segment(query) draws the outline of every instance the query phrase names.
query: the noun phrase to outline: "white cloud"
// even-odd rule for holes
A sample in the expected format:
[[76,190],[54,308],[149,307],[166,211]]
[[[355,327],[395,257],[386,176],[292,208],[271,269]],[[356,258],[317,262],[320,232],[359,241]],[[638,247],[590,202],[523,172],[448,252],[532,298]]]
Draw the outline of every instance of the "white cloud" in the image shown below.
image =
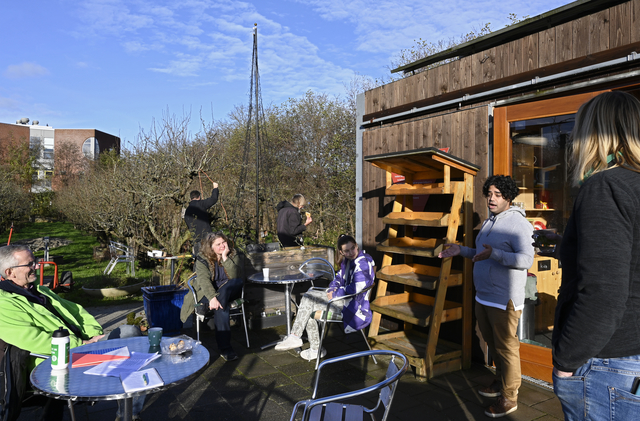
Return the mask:
[[6,114],[6,112],[16,112],[21,110],[21,108],[20,103],[16,100],[11,98],[1,97],[0,98],[0,112],[2,112],[2,114]]
[[48,75],[49,71],[44,67],[36,63],[32,62],[25,62],[15,65],[9,65],[4,73],[5,77],[12,79],[17,79],[32,78],[44,76]]
[[434,42],[460,36],[471,31],[479,29],[486,23],[491,23],[494,30],[502,28],[508,21],[509,12],[520,11],[520,16],[529,14],[533,16],[553,9],[571,1],[569,0],[542,0],[535,2],[520,0],[502,3],[488,0],[476,0],[422,1],[407,3],[402,3],[395,0],[380,0],[373,2],[362,0],[295,0],[309,6],[324,19],[328,21],[346,21],[354,26],[356,50],[374,53],[394,53],[413,44],[413,40],[421,38]]

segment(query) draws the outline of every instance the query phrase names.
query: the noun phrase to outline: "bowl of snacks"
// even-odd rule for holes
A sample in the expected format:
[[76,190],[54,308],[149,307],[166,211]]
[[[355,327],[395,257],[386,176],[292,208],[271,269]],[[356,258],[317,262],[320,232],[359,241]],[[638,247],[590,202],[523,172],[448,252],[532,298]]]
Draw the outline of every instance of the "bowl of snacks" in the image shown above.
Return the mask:
[[199,342],[193,339],[186,335],[182,335],[174,337],[163,337],[161,343],[161,348],[162,354],[166,354],[173,355],[181,354],[192,350]]

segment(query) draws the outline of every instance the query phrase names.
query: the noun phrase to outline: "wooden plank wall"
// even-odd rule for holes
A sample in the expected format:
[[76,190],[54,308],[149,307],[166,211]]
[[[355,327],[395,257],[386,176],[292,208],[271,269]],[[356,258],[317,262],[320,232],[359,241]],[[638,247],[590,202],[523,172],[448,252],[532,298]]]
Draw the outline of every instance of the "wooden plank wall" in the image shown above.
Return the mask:
[[[472,163],[479,165],[481,169],[476,179],[476,184],[484,182],[487,176],[488,160],[488,108],[483,106],[457,112],[416,119],[365,131],[363,135],[363,155],[367,156],[428,147],[450,147],[450,153]],[[375,244],[387,238],[381,218],[389,212],[393,197],[384,197],[384,189],[386,182],[386,172],[366,162],[363,167],[363,248],[374,256]],[[481,221],[487,217],[480,188],[476,188],[474,200]]]
[[577,58],[640,41],[640,0],[632,0],[605,10],[481,52],[418,74],[374,89],[365,93],[365,115],[412,102],[467,88],[479,84]]

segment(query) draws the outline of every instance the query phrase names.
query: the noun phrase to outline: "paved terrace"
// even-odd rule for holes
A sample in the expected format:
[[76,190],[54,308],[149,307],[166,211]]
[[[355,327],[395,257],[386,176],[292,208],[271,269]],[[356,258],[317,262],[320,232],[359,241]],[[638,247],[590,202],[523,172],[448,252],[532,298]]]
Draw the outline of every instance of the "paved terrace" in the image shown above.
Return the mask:
[[[294,351],[277,352],[272,348],[261,351],[260,346],[274,341],[286,330],[284,326],[260,331],[250,331],[251,348],[247,350],[242,326],[234,326],[232,330],[234,347],[240,358],[233,362],[225,362],[217,352],[213,331],[201,330],[201,340],[211,353],[210,364],[199,377],[191,381],[147,397],[141,417],[144,421],[155,420],[275,421],[289,420],[295,402],[311,397],[315,372],[314,363],[303,360]],[[431,421],[452,420],[488,420],[483,411],[493,400],[476,394],[477,386],[490,384],[491,372],[481,365],[475,363],[470,369],[440,376],[427,383],[417,381],[410,369],[401,379],[393,403],[389,420],[427,420]],[[322,390],[325,394],[335,394],[369,385],[384,376],[389,361],[378,359],[378,366],[370,360],[336,367],[323,374]],[[525,421],[533,420],[548,421],[563,419],[559,401],[549,389],[523,381],[519,394],[519,410],[502,419]],[[325,342],[329,357],[364,350],[364,342],[359,334],[344,335],[340,329],[333,325]],[[92,406],[84,404],[75,406],[77,421],[114,421],[117,406],[115,401],[101,401]],[[124,323],[128,312],[142,310],[141,306],[132,307],[115,310],[111,307],[89,309],[108,331]],[[35,420],[37,411],[33,406],[24,408],[19,421]],[[187,328],[182,332],[195,338],[195,329]],[[65,410],[65,420],[71,419]]]

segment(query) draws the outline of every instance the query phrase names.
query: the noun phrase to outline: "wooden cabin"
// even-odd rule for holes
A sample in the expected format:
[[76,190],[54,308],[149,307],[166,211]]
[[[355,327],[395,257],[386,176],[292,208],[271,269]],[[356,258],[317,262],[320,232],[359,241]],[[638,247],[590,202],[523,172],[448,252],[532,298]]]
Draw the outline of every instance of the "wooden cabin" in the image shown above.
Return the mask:
[[[383,218],[393,210],[395,198],[388,188],[395,180],[383,169],[368,162],[367,157],[389,154],[396,155],[425,148],[449,148],[448,153],[478,167],[473,195],[474,225],[477,229],[488,213],[481,189],[485,179],[492,174],[508,174],[514,177],[521,191],[515,202],[526,210],[527,217],[536,228],[556,228],[561,234],[567,222],[577,190],[567,182],[567,143],[577,109],[586,101],[604,91],[623,90],[640,98],[640,0],[580,0],[394,70],[412,75],[358,95],[357,174],[357,241],[375,258],[378,268],[382,270],[383,252],[375,250],[388,238],[389,228]],[[536,275],[539,303],[535,308],[535,334],[521,342],[522,373],[534,378],[551,381],[551,358],[550,341],[554,310],[562,269],[554,259],[537,256],[530,272]],[[403,330],[403,323],[384,316],[380,326]],[[418,199],[412,201],[413,212],[421,212]],[[413,72],[441,62],[446,63],[418,73]],[[444,323],[440,335],[446,335],[448,327]],[[474,352],[475,359],[482,359],[482,353]]]

